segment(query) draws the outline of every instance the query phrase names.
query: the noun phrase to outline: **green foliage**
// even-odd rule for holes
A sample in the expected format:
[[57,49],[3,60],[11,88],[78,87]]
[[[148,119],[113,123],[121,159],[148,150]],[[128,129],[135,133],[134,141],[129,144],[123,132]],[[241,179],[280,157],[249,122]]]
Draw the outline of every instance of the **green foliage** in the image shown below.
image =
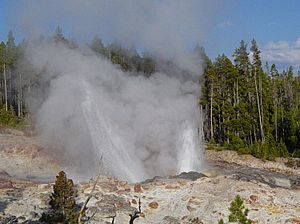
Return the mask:
[[[247,218],[249,210],[244,206],[243,201],[239,195],[237,195],[233,201],[231,203],[229,209],[230,213],[228,219],[230,224],[232,222],[239,224],[251,224],[253,223],[252,220],[251,220]],[[222,219],[221,218],[218,222],[218,224],[225,224],[224,220]]]
[[200,104],[205,112],[204,117],[204,136],[207,142],[213,142],[226,148],[235,150],[243,154],[251,154],[259,158],[273,160],[277,157],[300,156],[300,77],[294,75],[292,66],[287,71],[279,72],[273,63],[270,70],[263,71],[259,48],[254,38],[251,43],[251,53],[254,60],[250,61],[246,43],[242,40],[239,46],[234,53],[234,66],[231,62],[225,55],[219,55],[213,63],[204,53],[206,65],[203,76],[202,87],[202,96],[200,100]]
[[233,201],[232,200],[231,205],[229,209],[230,213],[229,218],[229,222],[236,222],[240,224],[251,224],[252,222],[251,220],[247,218],[247,217],[249,210],[243,205],[243,201],[239,195],[237,195]]
[[230,145],[234,150],[239,151],[239,149],[241,149],[245,147],[245,143],[244,142],[239,136],[235,136],[235,135],[231,137],[231,145]]
[[65,219],[65,218],[62,212],[58,211],[54,211],[56,210],[46,213],[43,213],[40,219],[41,222],[43,222],[51,224],[63,224]]
[[7,111],[6,110],[5,105],[2,105],[1,109],[0,110],[0,124],[3,125],[11,127],[16,127],[19,122],[19,121],[15,114],[13,107],[9,107],[11,108]]
[[292,157],[296,158],[300,158],[300,149],[298,148],[297,148],[293,151],[292,156]]
[[79,213],[76,209],[76,200],[75,202],[76,193],[74,189],[74,185],[72,180],[67,178],[66,174],[62,171],[60,171],[56,178],[55,183],[53,187],[53,192],[49,199],[51,199],[49,203],[53,211],[42,216],[41,221],[46,221],[49,223],[54,223],[59,222],[71,224],[76,224],[78,219]]
[[103,44],[101,39],[97,36],[96,35],[92,41],[92,44],[90,46],[91,49],[95,52],[99,54],[105,55],[105,48]]
[[17,48],[16,46],[14,37],[12,31],[10,30],[8,34],[6,45],[6,51],[5,55],[6,59],[5,62],[6,60],[7,65],[12,66],[16,63],[17,55]]
[[218,222],[218,224],[225,224],[223,219],[220,219]]

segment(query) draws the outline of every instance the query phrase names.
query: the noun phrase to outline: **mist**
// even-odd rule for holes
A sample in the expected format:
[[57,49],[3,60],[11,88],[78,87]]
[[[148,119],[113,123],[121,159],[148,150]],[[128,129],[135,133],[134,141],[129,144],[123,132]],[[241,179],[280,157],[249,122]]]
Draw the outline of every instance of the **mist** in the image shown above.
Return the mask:
[[[13,26],[21,27],[23,32],[28,36],[32,36],[37,37],[41,35],[49,36],[58,24],[65,29],[67,36],[74,37],[80,41],[90,41],[94,35],[98,35],[106,41],[115,41],[123,45],[129,47],[134,46],[159,57],[170,59],[182,68],[197,73],[201,72],[201,67],[197,57],[196,59],[190,52],[197,44],[202,45],[207,40],[209,32],[215,23],[217,18],[216,14],[221,10],[223,1],[217,0],[192,0],[188,1],[174,0],[153,1],[141,0],[71,0],[54,0],[50,1],[28,0],[21,0],[18,4],[18,9],[15,9],[14,17],[10,19],[15,22]],[[49,27],[53,27],[50,32]]]
[[[192,54],[190,43],[201,43],[210,24],[209,15],[217,9],[215,1],[190,1],[186,3],[179,1],[70,1],[50,1],[49,2],[33,1],[23,1],[20,5],[21,25],[31,38],[25,50],[25,57],[30,63],[35,74],[39,74],[40,78],[49,81],[49,86],[43,95],[32,95],[29,104],[34,117],[37,130],[50,150],[74,176],[91,176],[98,172],[99,164],[103,173],[133,182],[139,181],[158,175],[168,175],[190,170],[199,171],[203,168],[202,144],[200,140],[198,130],[201,120],[198,104],[200,91],[199,78],[202,72],[202,62],[198,55]],[[126,46],[135,46],[148,52],[156,58],[172,61],[179,68],[188,72],[179,76],[173,71],[161,70],[148,77],[123,71],[108,60],[92,52],[85,45],[73,50],[64,45],[47,40],[37,40],[36,37],[41,34],[48,35],[42,27],[52,23],[59,23],[71,28],[70,33],[80,38],[85,35],[92,36],[101,30],[108,39],[117,41]]]

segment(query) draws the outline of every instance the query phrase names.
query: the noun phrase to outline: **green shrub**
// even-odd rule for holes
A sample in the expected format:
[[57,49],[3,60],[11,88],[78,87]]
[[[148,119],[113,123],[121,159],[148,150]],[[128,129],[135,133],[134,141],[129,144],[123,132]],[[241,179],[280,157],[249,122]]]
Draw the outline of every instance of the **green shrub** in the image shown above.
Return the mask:
[[17,125],[18,121],[18,119],[16,115],[15,114],[13,107],[10,107],[10,108],[7,112],[5,106],[4,104],[0,110],[0,123],[3,125],[5,125],[9,126],[14,127]]
[[[232,222],[239,224],[251,224],[252,222],[253,221],[247,218],[249,210],[244,206],[243,201],[239,195],[237,195],[233,201],[232,200],[231,205],[229,209],[230,213],[228,219],[230,224]],[[222,219],[221,218],[218,222],[218,224],[225,224],[224,220]]]
[[280,143],[277,144],[277,148],[278,156],[281,157],[285,157],[285,158],[289,156],[289,153],[287,149],[286,145],[280,142]]
[[49,203],[52,209],[52,211],[42,216],[41,221],[49,223],[60,223],[77,224],[79,213],[76,209],[76,200],[75,202],[76,193],[74,189],[74,185],[72,179],[67,179],[66,172],[60,171],[56,178],[55,183],[53,187],[53,192],[50,197],[50,201]]
[[235,135],[236,136],[232,136],[230,143],[232,144],[230,144],[232,148],[232,149],[238,151],[240,149],[245,147],[245,145],[243,141],[240,137]]
[[295,149],[293,153],[292,152],[292,157],[296,158],[300,158],[300,149]]
[[252,222],[251,220],[247,218],[247,217],[249,210],[243,205],[243,201],[239,195],[237,195],[233,201],[232,200],[231,205],[229,209],[230,213],[229,218],[229,222],[236,222],[239,224],[251,224]]
[[238,149],[238,153],[243,154],[251,154],[251,149],[248,147],[242,147],[244,148],[240,148]]
[[222,219],[218,221],[218,224],[225,224],[223,219]]

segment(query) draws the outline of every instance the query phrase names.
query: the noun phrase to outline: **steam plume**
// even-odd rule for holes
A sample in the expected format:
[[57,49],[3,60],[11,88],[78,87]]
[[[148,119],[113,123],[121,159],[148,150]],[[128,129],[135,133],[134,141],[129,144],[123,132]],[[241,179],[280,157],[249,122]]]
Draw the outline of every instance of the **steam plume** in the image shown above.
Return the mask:
[[[135,44],[150,52],[160,58],[171,60],[182,69],[189,71],[189,75],[176,76],[169,72],[158,72],[147,78],[141,75],[136,76],[123,72],[107,60],[95,55],[86,48],[70,49],[62,45],[47,41],[31,41],[26,50],[26,56],[37,74],[44,79],[51,80],[49,91],[43,97],[43,103],[34,109],[38,130],[45,139],[57,149],[56,153],[60,155],[73,166],[73,171],[78,174],[94,174],[99,157],[103,156],[103,166],[106,172],[115,176],[132,181],[137,181],[156,175],[164,175],[177,172],[201,169],[201,146],[197,133],[200,116],[197,104],[200,87],[197,78],[201,73],[201,60],[189,51],[186,42],[199,42],[206,30],[205,10],[213,12],[215,3],[199,1],[130,1],[92,1],[67,0],[62,2],[57,0],[46,3],[39,1],[27,1],[22,12],[25,27],[35,31],[45,23],[45,17],[51,18],[56,1],[60,7],[56,12],[57,23],[62,18],[74,29],[74,33],[81,33],[88,29],[87,33],[97,32],[99,27],[107,31],[111,38],[128,45]],[[32,12],[33,4],[46,14],[36,15]],[[34,97],[31,105],[39,105],[35,103],[38,97]]]

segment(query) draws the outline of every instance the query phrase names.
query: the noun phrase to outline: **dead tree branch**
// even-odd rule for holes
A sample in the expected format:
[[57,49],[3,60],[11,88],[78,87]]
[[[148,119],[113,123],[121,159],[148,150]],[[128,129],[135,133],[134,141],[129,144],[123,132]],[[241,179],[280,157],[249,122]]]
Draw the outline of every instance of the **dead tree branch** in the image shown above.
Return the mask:
[[[87,206],[87,205],[92,197],[95,190],[97,184],[98,184],[100,177],[100,169],[103,156],[104,155],[101,155],[99,163],[99,170],[96,180],[90,193],[81,209],[79,213],[78,220],[78,224],[80,224],[82,220],[82,218],[85,214],[85,213]],[[89,220],[96,214],[94,214],[87,220]]]
[[112,221],[111,224],[114,224],[115,219],[116,215],[112,217]]
[[133,224],[135,219],[139,218],[141,213],[141,202],[139,197],[138,207],[138,211],[137,209],[134,210],[132,214],[128,215],[130,216],[129,224]]

